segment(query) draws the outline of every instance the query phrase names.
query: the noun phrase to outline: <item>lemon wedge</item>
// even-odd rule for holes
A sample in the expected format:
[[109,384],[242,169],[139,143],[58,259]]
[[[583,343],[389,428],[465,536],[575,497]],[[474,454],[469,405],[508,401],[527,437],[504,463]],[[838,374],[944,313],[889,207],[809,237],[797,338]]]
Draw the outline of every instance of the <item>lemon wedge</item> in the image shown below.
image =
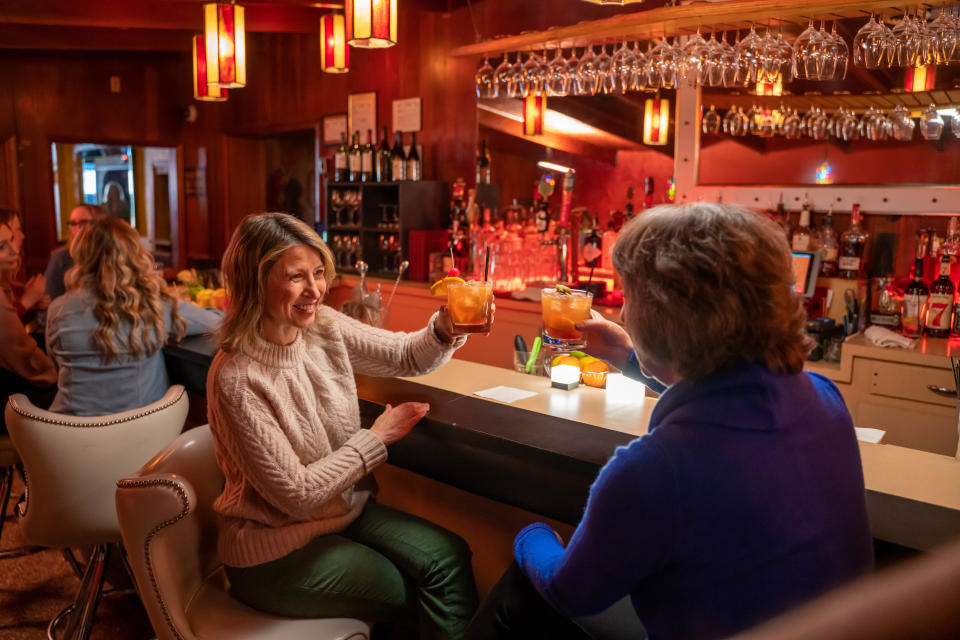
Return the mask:
[[465,280],[461,278],[453,276],[448,276],[432,284],[430,288],[431,295],[436,296],[447,296],[447,284],[465,284]]

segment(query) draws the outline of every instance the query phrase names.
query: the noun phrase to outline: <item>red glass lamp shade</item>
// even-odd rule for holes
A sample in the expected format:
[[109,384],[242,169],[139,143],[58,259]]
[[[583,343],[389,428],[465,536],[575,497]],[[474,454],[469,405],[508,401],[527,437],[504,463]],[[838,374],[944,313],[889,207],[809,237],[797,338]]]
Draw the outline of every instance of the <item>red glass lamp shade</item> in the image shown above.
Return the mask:
[[397,22],[398,0],[345,0],[346,38],[350,46],[361,48],[386,48],[397,44]]
[[656,98],[645,100],[645,111],[643,129],[643,143],[646,145],[659,146],[666,145],[668,141],[669,127],[669,110],[670,106],[669,101],[665,99]]
[[341,13],[322,16],[320,26],[321,62],[322,71],[329,73],[345,73],[349,71],[349,48],[346,43],[345,18]]
[[194,99],[201,101],[208,101],[215,102],[226,101],[228,97],[228,89],[222,88],[217,85],[210,85],[207,81],[207,66],[205,51],[205,39],[203,35],[199,34],[193,37],[193,75]]
[[531,96],[525,98],[523,104],[523,134],[528,136],[541,135],[543,134],[544,121],[546,109],[546,97],[542,96]]
[[237,88],[246,86],[245,57],[245,27],[244,8],[240,5],[220,3],[209,3],[204,5],[204,30],[207,76],[207,83],[226,88]]

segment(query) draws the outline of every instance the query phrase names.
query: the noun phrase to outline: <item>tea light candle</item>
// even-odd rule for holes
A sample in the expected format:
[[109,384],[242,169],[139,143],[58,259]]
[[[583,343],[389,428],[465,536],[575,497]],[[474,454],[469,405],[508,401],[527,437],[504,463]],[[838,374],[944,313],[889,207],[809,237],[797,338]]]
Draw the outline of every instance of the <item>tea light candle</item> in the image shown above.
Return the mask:
[[638,381],[628,378],[621,373],[608,373],[606,377],[606,392],[608,400],[620,403],[636,402],[638,398],[642,399],[645,395],[645,385]]
[[577,366],[569,365],[558,365],[551,368],[551,381],[553,387],[567,390],[571,390],[577,387],[580,382],[580,370]]

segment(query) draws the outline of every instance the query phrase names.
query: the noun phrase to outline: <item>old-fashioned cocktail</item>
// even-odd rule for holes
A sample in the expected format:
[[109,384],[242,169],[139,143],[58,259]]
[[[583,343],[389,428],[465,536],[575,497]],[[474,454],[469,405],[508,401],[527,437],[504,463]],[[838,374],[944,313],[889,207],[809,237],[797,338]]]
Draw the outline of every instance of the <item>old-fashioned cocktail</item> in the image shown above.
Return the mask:
[[582,346],[585,342],[583,334],[574,327],[576,323],[589,318],[592,301],[592,294],[586,291],[570,289],[561,285],[554,289],[543,289],[542,294],[542,312],[544,341],[562,347],[575,347]]
[[447,309],[455,331],[463,333],[488,333],[491,328],[493,295],[493,282],[469,281],[464,283],[451,283],[446,284],[447,302]]

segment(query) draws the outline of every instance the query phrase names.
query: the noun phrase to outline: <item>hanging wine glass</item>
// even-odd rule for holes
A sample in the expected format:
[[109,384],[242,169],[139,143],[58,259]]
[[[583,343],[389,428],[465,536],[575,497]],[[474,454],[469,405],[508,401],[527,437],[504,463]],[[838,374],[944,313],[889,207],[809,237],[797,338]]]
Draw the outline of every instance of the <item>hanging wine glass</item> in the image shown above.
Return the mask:
[[703,114],[701,124],[702,132],[707,135],[715,135],[720,132],[722,124],[721,118],[715,109],[713,105],[711,105],[709,111]]
[[820,48],[820,36],[811,17],[806,29],[799,35],[794,43],[794,61],[793,74],[796,78],[815,80],[820,78],[821,53]]
[[955,109],[951,117],[951,130],[956,138],[960,139],[960,112]]
[[944,127],[944,121],[938,112],[935,104],[930,104],[923,112],[921,116],[920,129],[921,133],[926,140],[939,140],[942,135]]
[[764,34],[761,38],[758,56],[759,60],[759,66],[758,81],[768,83],[775,83],[779,73],[779,45],[768,24]]
[[614,80],[615,87],[622,93],[626,93],[630,89],[634,82],[633,77],[633,68],[635,61],[635,56],[633,52],[627,45],[626,39],[621,46],[614,54],[612,58],[612,73]]
[[660,87],[660,81],[659,70],[652,55],[653,51],[652,42],[647,42],[647,50],[643,56],[643,67],[638,82],[646,89],[654,89]]
[[782,108],[783,118],[780,128],[781,133],[788,139],[797,139],[801,137],[802,129],[800,116],[797,111],[791,108]]
[[837,31],[837,21],[835,20],[832,27],[829,46],[831,54],[834,58],[835,62],[835,71],[832,79],[845,80],[849,68],[850,50],[845,40]]
[[951,17],[945,12],[943,7],[941,7],[937,16],[929,25],[929,29],[932,35],[932,49],[935,60],[934,64],[947,64],[953,56],[957,45],[957,29]]
[[711,32],[707,42],[702,64],[703,76],[703,80],[702,84],[713,87],[718,87],[723,85],[723,71],[722,62],[723,46],[717,38],[715,33]]
[[597,58],[594,53],[592,45],[586,47],[584,54],[581,57],[576,69],[575,83],[577,95],[596,95],[599,89],[599,78],[596,63]]
[[740,70],[739,83],[746,85],[757,83],[762,72],[760,55],[762,48],[762,40],[755,31],[755,27],[751,25],[750,32],[736,45],[735,49]]
[[723,133],[730,136],[739,135],[736,133],[737,119],[737,107],[733,106],[728,110],[723,119],[722,124]]
[[517,51],[515,61],[511,68],[510,77],[510,82],[512,89],[512,95],[508,96],[512,98],[521,97],[523,89],[523,66],[522,53]]
[[597,68],[599,92],[603,94],[610,94],[615,92],[616,88],[616,76],[613,65],[612,57],[608,54],[606,44],[601,44],[601,53],[597,58]]
[[527,60],[522,66],[521,87],[521,96],[524,97],[540,95],[542,92],[542,78],[540,72],[540,60],[535,51],[531,52]]
[[678,75],[681,79],[692,78],[699,82],[701,75],[702,57],[706,49],[706,42],[701,35],[700,30],[698,26],[696,33],[688,38],[688,40],[679,47],[680,53],[678,57],[679,63],[677,71]]
[[495,79],[497,86],[497,95],[503,97],[515,97],[516,93],[515,89],[512,85],[512,64],[509,60],[509,53],[505,52],[501,63],[495,68]]
[[644,70],[647,62],[646,55],[640,50],[640,42],[636,41],[632,50],[633,58],[631,64],[629,89],[637,91],[642,90],[646,88]]
[[916,125],[912,118],[909,110],[903,105],[896,105],[891,111],[888,117],[891,123],[891,134],[894,139],[900,141],[908,141],[912,140]]
[[893,57],[893,64],[902,67],[914,66],[918,63],[920,44],[920,31],[917,23],[913,16],[905,12],[901,19],[892,29],[894,38]]
[[[721,39],[721,44],[722,50],[719,56],[722,78],[722,85],[727,88],[737,87],[739,83],[740,73],[739,61],[734,46],[729,43],[726,38],[726,32]],[[739,30],[736,36],[739,39]]]
[[854,141],[859,139],[859,123],[857,118],[851,109],[844,109],[844,113],[842,121],[840,125],[840,130],[841,138],[846,141]]
[[884,28],[876,20],[872,12],[869,21],[862,27],[858,31],[854,38],[853,44],[855,64],[862,65],[868,69],[877,69],[889,64],[888,52],[892,45]]
[[568,64],[562,54],[562,49],[558,46],[553,57],[548,66],[546,86],[547,94],[554,97],[562,97],[567,95],[569,91],[569,73]]
[[498,97],[498,88],[495,70],[490,64],[487,56],[485,56],[481,65],[475,73],[475,81],[477,97],[482,99]]

